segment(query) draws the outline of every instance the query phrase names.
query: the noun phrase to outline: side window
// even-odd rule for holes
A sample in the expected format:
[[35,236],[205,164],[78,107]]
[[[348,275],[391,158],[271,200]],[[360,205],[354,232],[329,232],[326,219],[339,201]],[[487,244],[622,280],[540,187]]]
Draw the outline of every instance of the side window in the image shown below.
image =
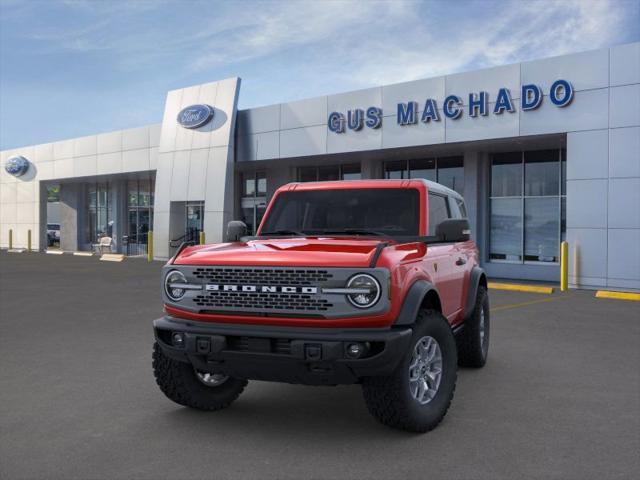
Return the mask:
[[462,199],[455,199],[455,203],[456,202],[461,215],[461,218],[468,218],[468,216],[465,203]]
[[429,203],[428,235],[431,236],[435,235],[437,225],[443,221],[451,217],[446,197],[438,194],[430,193],[428,194]]

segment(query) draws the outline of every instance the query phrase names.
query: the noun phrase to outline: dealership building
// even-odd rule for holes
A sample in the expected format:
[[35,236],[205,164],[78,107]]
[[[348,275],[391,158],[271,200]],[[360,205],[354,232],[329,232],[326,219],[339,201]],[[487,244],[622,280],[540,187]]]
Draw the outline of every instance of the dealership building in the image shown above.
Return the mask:
[[484,267],[491,277],[551,281],[559,279],[559,245],[565,239],[569,244],[569,282],[574,287],[640,290],[640,42],[616,47],[248,109],[237,110],[241,79],[236,77],[168,92],[160,124],[1,151],[0,196],[0,247],[7,249],[11,230],[13,247],[27,247],[30,235],[33,249],[47,249],[47,222],[52,223],[51,192],[55,190],[62,251],[94,250],[102,237],[110,238],[110,251],[139,256],[147,252],[148,232],[153,231],[155,257],[168,259],[183,240],[197,240],[203,231],[207,242],[221,242],[227,221],[240,218],[254,232],[274,191],[285,183],[344,179],[423,178],[435,180],[463,194]]

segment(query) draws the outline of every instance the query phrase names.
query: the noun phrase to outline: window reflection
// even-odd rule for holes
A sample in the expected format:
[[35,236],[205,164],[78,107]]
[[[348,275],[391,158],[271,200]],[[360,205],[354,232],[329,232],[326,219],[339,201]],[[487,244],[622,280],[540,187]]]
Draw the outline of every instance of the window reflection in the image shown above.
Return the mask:
[[420,159],[393,161],[385,162],[384,166],[386,179],[423,179],[431,181],[435,181],[459,193],[463,194],[464,184],[464,161],[462,156],[454,156],[452,157],[443,157]]
[[559,243],[564,237],[566,228],[564,219],[565,195],[564,161],[566,154],[565,150],[542,150],[536,151],[501,153],[492,155],[491,172],[490,259],[498,261],[556,263],[559,257]]

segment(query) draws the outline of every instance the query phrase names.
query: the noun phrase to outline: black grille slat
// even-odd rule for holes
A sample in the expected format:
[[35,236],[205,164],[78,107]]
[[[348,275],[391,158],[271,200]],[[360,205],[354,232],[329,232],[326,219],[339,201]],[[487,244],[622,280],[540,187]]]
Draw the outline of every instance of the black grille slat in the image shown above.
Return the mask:
[[324,298],[314,298],[309,295],[296,295],[297,298],[293,299],[288,295],[276,293],[236,292],[229,291],[227,292],[212,292],[195,296],[192,301],[200,307],[208,307],[229,308],[233,307],[244,308],[269,309],[303,310],[314,311],[326,311],[334,305]]

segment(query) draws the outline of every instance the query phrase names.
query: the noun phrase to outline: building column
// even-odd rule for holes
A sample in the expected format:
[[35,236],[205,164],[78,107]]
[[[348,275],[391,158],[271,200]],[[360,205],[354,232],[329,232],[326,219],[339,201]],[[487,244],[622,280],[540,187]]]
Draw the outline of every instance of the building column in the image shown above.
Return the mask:
[[72,183],[64,183],[60,185],[60,249],[67,251],[74,251],[78,250],[78,240],[79,236],[78,219],[81,212],[81,185]]

